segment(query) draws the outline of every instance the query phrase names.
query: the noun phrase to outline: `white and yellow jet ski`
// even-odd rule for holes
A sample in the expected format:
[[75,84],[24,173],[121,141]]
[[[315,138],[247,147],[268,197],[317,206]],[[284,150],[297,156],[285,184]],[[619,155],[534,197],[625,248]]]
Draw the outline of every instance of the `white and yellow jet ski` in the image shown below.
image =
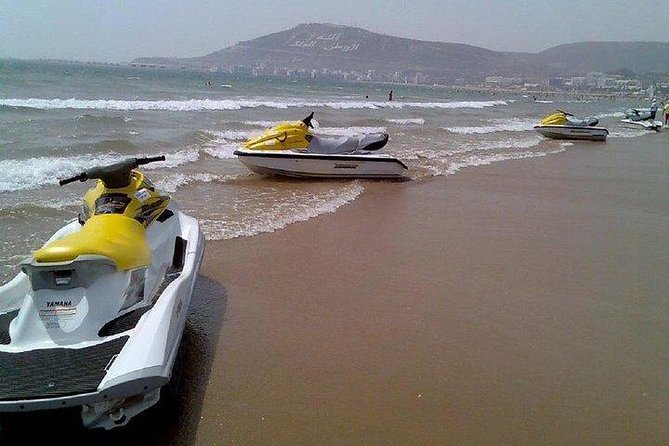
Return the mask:
[[88,170],[72,178],[61,180],[60,184],[97,179],[97,184],[86,193],[80,216],[57,231],[48,241],[21,264],[21,270],[15,278],[0,288],[0,417],[9,413],[80,407],[84,427],[109,429],[124,425],[134,416],[155,404],[160,398],[161,388],[170,382],[204,248],[204,239],[197,220],[184,214],[168,195],[163,194],[136,168],[140,165],[165,160],[163,156],[154,158],[135,158]]
[[540,120],[540,124],[534,127],[535,130],[547,138],[557,139],[580,140],[605,141],[609,133],[607,129],[603,127],[597,127],[599,120],[594,117],[590,117],[583,119],[575,118],[572,114],[559,110],[546,116]]
[[634,108],[626,110],[625,114],[625,118],[620,121],[627,127],[635,127],[653,131],[660,132],[663,126],[662,120],[655,120],[658,108],[656,103],[654,102],[650,108],[642,109],[644,108]]
[[400,179],[405,177],[408,167],[401,161],[389,155],[373,153],[386,145],[389,136],[385,133],[371,134],[359,137],[322,137],[311,132],[313,113],[301,121],[284,122],[273,127],[259,136],[251,138],[245,142],[244,148],[236,150],[234,154],[251,170],[261,174],[316,178],[371,178]]

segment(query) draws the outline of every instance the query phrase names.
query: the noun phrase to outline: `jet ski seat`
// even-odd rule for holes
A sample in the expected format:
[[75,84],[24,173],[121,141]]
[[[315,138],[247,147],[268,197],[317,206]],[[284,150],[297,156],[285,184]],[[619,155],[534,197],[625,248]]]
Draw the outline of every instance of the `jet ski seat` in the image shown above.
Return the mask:
[[568,118],[567,116],[567,121],[568,125],[576,126],[580,126],[584,127],[589,126],[596,126],[599,122],[598,118],[594,117],[590,117],[583,119],[578,119],[571,116],[569,116]]
[[34,253],[34,260],[39,263],[70,262],[82,255],[98,255],[108,258],[114,262],[119,271],[124,271],[149,265],[151,261],[151,252],[146,238],[144,225],[133,219],[119,214],[105,214],[94,216],[87,220],[81,229],[62,238],[52,241]]
[[377,150],[385,146],[388,140],[388,134],[384,133],[368,134],[361,137],[351,137],[325,138],[314,135],[307,149],[311,152],[318,154],[338,154],[349,153],[357,151],[370,151]]

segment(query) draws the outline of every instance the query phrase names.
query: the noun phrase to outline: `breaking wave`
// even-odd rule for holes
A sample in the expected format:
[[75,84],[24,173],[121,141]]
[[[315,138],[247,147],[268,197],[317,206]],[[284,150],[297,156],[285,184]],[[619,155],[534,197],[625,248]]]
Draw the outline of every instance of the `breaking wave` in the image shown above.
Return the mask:
[[180,100],[132,100],[100,99],[86,100],[73,98],[69,99],[50,99],[34,98],[18,99],[6,98],[0,100],[0,106],[29,108],[46,110],[53,109],[110,110],[122,111],[139,110],[186,111],[221,110],[239,110],[245,108],[253,108],[262,107],[284,109],[291,107],[323,107],[337,109],[371,109],[388,108],[392,109],[415,108],[436,109],[481,108],[508,105],[508,101],[465,101],[443,102],[418,102],[328,101],[311,101],[300,99],[278,99],[274,100],[241,98],[221,100],[200,99]]
[[[51,184],[57,184],[57,179],[75,175],[84,170],[97,166],[117,162],[125,156],[112,152],[106,153],[64,157],[40,157],[16,160],[0,160],[0,192],[32,189]],[[148,165],[143,167],[144,169],[171,168],[187,163],[197,161],[200,153],[195,149],[188,149],[166,154],[167,160],[163,162]],[[139,154],[133,156],[150,156]]]

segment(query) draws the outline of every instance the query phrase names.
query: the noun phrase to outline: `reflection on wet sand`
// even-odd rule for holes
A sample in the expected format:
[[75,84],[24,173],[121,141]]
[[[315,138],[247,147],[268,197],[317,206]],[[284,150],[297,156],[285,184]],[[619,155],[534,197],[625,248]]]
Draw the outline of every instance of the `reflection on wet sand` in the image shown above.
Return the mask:
[[227,293],[223,286],[211,278],[199,275],[193,295],[190,311],[181,345],[184,366],[181,371],[179,391],[174,397],[165,391],[157,406],[134,418],[125,428],[109,431],[87,431],[79,425],[79,410],[22,415],[3,418],[0,445],[31,444],[47,441],[52,443],[97,445],[195,445],[195,437],[205,392],[212,366],[218,338],[224,318],[227,304]]

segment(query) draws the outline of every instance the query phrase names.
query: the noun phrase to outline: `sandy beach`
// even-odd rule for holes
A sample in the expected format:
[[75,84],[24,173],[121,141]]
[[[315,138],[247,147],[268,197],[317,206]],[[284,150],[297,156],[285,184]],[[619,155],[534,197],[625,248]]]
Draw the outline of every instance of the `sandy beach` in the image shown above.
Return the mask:
[[626,141],[576,145],[558,155],[467,170],[445,179],[407,184],[371,184],[361,199],[331,214],[270,234],[209,245],[202,274],[225,287],[226,305],[195,439],[196,444],[563,444],[662,444],[669,439],[669,362],[667,356],[669,217],[666,135],[650,135],[630,144]]
[[402,183],[366,183],[364,196],[336,211],[273,233],[208,244],[184,341],[187,363],[179,408],[168,415],[145,414],[123,431],[81,436],[100,444],[295,445],[525,445],[564,444],[657,445],[669,442],[669,363],[667,341],[669,274],[669,191],[667,133],[600,144],[576,144],[560,154],[464,170],[450,177]]

